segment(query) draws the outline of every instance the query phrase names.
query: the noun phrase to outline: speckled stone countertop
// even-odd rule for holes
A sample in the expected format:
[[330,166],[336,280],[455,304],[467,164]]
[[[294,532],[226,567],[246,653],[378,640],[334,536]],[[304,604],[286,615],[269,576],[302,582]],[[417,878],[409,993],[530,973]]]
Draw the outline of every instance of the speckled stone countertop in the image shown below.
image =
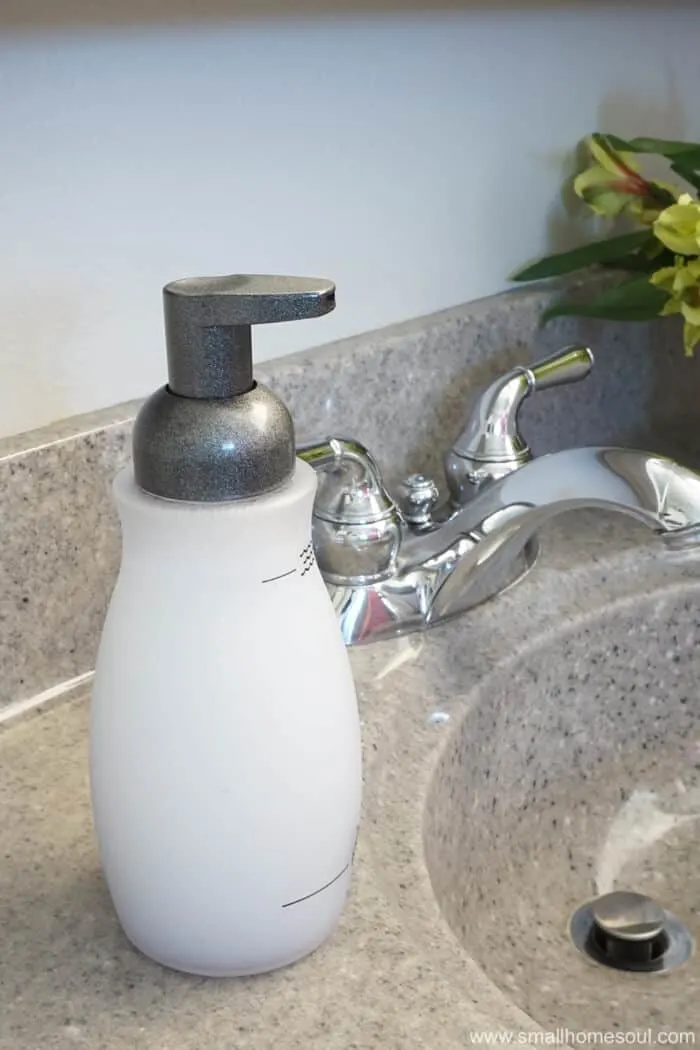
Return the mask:
[[350,900],[337,934],[311,957],[281,972],[249,979],[221,980],[194,978],[165,970],[134,952],[120,931],[100,873],[89,813],[86,758],[87,700],[84,694],[61,702],[38,716],[13,721],[0,735],[0,930],[0,1050],[47,1050],[80,1046],[113,1050],[240,1050],[247,1048],[353,1050],[424,1048],[450,1050],[470,1046],[470,1032],[497,1029],[535,1030],[537,1026],[497,988],[454,936],[436,905],[424,859],[422,819],[431,776],[449,738],[478,693],[478,682],[516,649],[618,599],[680,586],[700,595],[700,567],[694,558],[667,555],[644,529],[620,517],[585,513],[560,519],[542,534],[543,551],[536,569],[521,585],[451,624],[425,633],[352,651],[360,698],[365,750],[365,808]]

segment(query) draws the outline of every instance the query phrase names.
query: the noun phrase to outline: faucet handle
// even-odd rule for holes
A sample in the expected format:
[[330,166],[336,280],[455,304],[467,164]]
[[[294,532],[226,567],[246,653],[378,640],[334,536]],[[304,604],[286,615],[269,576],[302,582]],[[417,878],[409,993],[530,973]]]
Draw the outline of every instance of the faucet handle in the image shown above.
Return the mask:
[[551,387],[573,383],[586,378],[590,373],[594,364],[593,352],[588,347],[573,345],[565,347],[529,366],[525,366],[525,372],[529,374],[530,380],[530,392],[545,390]]
[[465,429],[445,457],[445,471],[452,502],[459,506],[467,502],[485,482],[497,479],[517,469],[532,458],[532,454],[518,427],[518,414],[521,404],[531,393],[582,380],[588,376],[594,364],[593,352],[586,346],[570,345],[529,366],[518,366],[496,380],[481,393]]
[[403,525],[401,512],[384,485],[378,465],[368,450],[359,442],[350,438],[329,437],[297,446],[297,455],[315,469],[320,477],[314,506],[312,530],[317,562],[326,580],[343,583],[372,582],[391,574],[398,553]]

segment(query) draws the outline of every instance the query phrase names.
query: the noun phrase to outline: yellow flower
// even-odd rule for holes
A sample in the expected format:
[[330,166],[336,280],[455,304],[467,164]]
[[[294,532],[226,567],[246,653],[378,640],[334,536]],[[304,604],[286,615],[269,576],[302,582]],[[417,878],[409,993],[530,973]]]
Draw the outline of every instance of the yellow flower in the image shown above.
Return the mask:
[[677,256],[674,265],[660,269],[650,277],[651,283],[667,292],[670,296],[662,311],[662,315],[681,314],[684,320],[684,343],[686,355],[692,355],[695,347],[700,341],[700,259],[689,260],[682,256]]
[[685,255],[697,255],[700,251],[700,203],[688,194],[683,194],[679,198],[677,203],[667,208],[659,214],[653,225],[656,237],[667,247],[675,253]]
[[645,225],[651,225],[657,217],[662,207],[675,199],[676,193],[673,187],[647,180],[639,172],[631,154],[614,149],[604,135],[595,134],[585,141],[596,164],[580,173],[575,179],[573,185],[575,193],[589,205],[595,213],[612,218],[625,211]]

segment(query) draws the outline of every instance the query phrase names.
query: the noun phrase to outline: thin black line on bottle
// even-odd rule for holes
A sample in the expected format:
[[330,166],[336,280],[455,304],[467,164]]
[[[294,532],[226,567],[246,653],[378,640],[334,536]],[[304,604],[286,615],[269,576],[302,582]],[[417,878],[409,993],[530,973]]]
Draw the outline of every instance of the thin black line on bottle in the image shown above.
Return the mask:
[[323,886],[316,890],[306,895],[286,903],[282,905],[282,908],[287,908],[310,899],[326,890],[336,882],[347,872],[350,867],[352,862],[350,860],[341,871],[336,876]]
[[292,569],[279,575],[269,578],[263,579],[262,583],[267,583],[276,581],[287,577],[297,572],[296,568]]

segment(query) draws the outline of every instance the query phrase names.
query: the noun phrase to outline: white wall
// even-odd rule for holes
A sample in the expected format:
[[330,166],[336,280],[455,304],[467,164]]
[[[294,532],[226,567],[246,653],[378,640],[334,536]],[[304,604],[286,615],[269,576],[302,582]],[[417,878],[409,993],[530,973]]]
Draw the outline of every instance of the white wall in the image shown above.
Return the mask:
[[234,271],[307,273],[333,277],[339,285],[338,310],[326,319],[258,331],[258,357],[273,356],[501,290],[509,270],[554,242],[568,242],[573,235],[557,198],[569,151],[578,138],[596,127],[628,133],[700,136],[700,11],[631,9],[460,14],[149,30],[2,38],[0,51],[0,433],[10,433],[146,393],[164,381],[160,294],[162,283],[179,276]]

